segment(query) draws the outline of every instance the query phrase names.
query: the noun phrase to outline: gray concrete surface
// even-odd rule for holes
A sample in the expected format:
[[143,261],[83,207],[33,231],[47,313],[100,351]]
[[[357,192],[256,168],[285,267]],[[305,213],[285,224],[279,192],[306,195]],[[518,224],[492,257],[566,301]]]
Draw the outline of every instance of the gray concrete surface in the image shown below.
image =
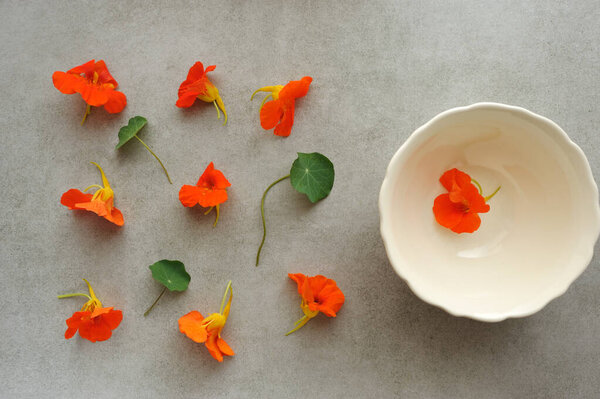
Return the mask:
[[[73,398],[78,397],[205,398],[595,398],[600,394],[600,272],[598,255],[566,294],[532,317],[491,324],[456,318],[419,300],[389,266],[378,230],[377,194],[389,159],[412,131],[444,109],[481,101],[495,101],[521,106],[555,120],[584,149],[596,177],[600,176],[600,54],[600,7],[597,1],[558,2],[538,1],[364,1],[110,2],[2,1],[0,5],[1,175],[2,233],[0,397],[7,398]],[[260,268],[252,266],[261,231],[259,204],[263,189],[288,171],[296,152],[324,152],[336,166],[336,182],[330,197],[314,206],[283,183],[268,196],[267,213],[270,231]],[[79,97],[60,94],[51,84],[52,71],[65,70],[93,58],[104,59],[130,102],[118,116],[95,109],[84,127],[78,126],[85,106]],[[83,303],[78,299],[57,300],[56,294],[83,290],[82,276],[90,280],[104,303],[124,310],[124,320],[108,342],[92,344],[79,338],[64,340],[65,319]],[[248,101],[253,90],[264,85],[282,83],[306,75],[315,78],[307,97],[299,102],[292,136],[283,140],[259,128],[258,101]],[[227,279],[233,279],[234,301],[224,336],[238,354],[219,365],[205,350],[178,332],[176,318],[195,308],[206,314],[217,310]],[[301,315],[297,293],[287,272],[322,273],[336,280],[348,299],[336,320],[319,316],[295,335],[283,335]],[[58,204],[64,190],[100,182],[98,173],[88,160],[102,164],[111,182],[127,224],[121,230],[90,214],[76,214]],[[193,184],[210,160],[233,182],[217,228],[212,228],[213,217],[181,207],[176,194],[182,184]],[[211,104],[201,104],[183,111],[174,107],[178,86],[195,60],[218,65],[212,76],[229,111],[230,122],[222,127]],[[193,277],[187,293],[165,295],[147,319],[140,315],[160,292],[147,267],[161,258],[182,259]],[[116,152],[117,131],[133,115],[147,116],[149,124],[141,136],[163,159],[175,182],[169,186],[157,162],[136,142]]]

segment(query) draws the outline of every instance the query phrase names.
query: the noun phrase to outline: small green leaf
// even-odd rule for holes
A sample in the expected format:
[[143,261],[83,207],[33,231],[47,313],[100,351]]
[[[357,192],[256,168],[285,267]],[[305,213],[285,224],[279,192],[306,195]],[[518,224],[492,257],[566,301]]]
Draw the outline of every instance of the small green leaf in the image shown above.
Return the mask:
[[147,123],[147,119],[141,116],[135,116],[129,120],[128,125],[120,128],[118,135],[119,139],[119,143],[116,145],[116,149],[118,149],[134,137]]
[[171,291],[185,291],[188,287],[191,277],[186,271],[183,263],[179,261],[165,260],[161,260],[148,267],[152,270],[152,277]]
[[298,153],[298,157],[292,165],[290,172],[290,178],[292,186],[299,192],[307,195],[310,201],[314,203],[328,196],[333,186],[334,180],[334,167],[331,161],[325,156],[319,153]]

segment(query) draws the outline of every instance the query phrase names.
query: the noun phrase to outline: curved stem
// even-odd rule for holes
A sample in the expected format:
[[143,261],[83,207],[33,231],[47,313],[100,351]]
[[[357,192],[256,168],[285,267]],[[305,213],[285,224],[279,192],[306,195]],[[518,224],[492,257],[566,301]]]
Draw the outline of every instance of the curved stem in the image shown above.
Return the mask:
[[501,186],[499,186],[493,193],[488,196],[484,197],[484,199],[486,202],[496,195],[501,188]]
[[170,184],[173,184],[169,175],[165,167],[159,158],[137,135],[133,136],[136,137],[146,148],[157,160],[161,166],[165,173],[167,177]]
[[78,296],[82,296],[88,298],[89,300],[93,300],[92,299],[89,295],[81,293],[72,293],[74,294],[70,294],[58,295],[57,298],[60,299],[72,297]]
[[102,189],[103,187],[97,184],[94,184],[89,186],[83,190],[85,192],[92,188],[95,188]]
[[258,266],[259,262],[260,254],[265,241],[266,235],[266,228],[264,212],[264,202],[267,194],[270,189],[275,185],[283,180],[284,180],[290,177],[289,173],[288,175],[285,176],[277,180],[267,187],[267,188],[263,194],[261,201],[261,215],[263,227],[263,235],[261,243],[258,249],[257,255],[256,258],[256,266]]
[[219,313],[223,314],[224,307],[226,302],[227,295],[230,289],[231,289],[232,282],[233,281],[229,280],[224,293],[224,296],[223,296],[220,308],[220,312]]
[[213,225],[213,227],[216,227],[217,224],[219,219],[219,213],[220,215],[219,208],[219,204],[218,204],[215,206],[216,210],[216,217],[215,221]]
[[477,180],[473,179],[470,180],[478,187],[479,193],[481,196],[483,193],[483,192],[482,188],[480,184]]
[[151,311],[158,301],[166,291],[167,289],[167,287],[164,287],[164,288],[160,294],[154,302],[146,311],[144,314],[144,317],[148,315],[150,311]]
[[217,112],[218,118],[219,120],[220,118],[220,111],[217,105],[216,101],[217,100],[213,101],[213,105],[215,106]]
[[295,328],[285,334],[287,336],[303,327],[310,319],[308,316],[305,315],[295,323]]
[[86,110],[83,118],[81,122],[82,127],[84,123],[85,122],[88,115],[90,114],[91,110],[91,106],[88,104],[86,108]]

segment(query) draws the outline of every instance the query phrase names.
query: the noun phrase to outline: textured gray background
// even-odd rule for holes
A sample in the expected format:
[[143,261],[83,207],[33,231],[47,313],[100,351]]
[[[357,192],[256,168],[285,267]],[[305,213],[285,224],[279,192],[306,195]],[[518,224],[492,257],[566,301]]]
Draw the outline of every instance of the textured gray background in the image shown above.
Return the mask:
[[[532,317],[489,324],[454,317],[417,299],[389,266],[378,230],[377,194],[389,159],[412,131],[443,110],[480,101],[493,101],[522,106],[556,121],[585,150],[595,176],[600,176],[600,67],[600,14],[597,0],[565,2],[529,1],[342,1],[184,2],[137,1],[80,3],[1,1],[0,91],[2,243],[0,373],[0,396],[10,398],[138,397],[495,398],[593,398],[600,393],[600,272],[598,255],[566,294]],[[264,187],[287,172],[296,152],[324,152],[336,165],[336,183],[329,198],[313,206],[284,182],[268,196],[267,211],[270,233],[259,269],[252,265],[261,232],[259,202]],[[92,58],[104,59],[129,101],[125,111],[114,116],[95,109],[84,126],[78,126],[85,107],[79,95],[65,96],[52,87],[52,71],[69,69]],[[82,277],[89,278],[103,302],[124,310],[124,320],[108,342],[94,344],[78,338],[64,340],[65,319],[83,303],[79,298],[56,300],[56,294],[84,290]],[[282,83],[311,74],[315,80],[307,97],[299,102],[292,135],[285,140],[259,128],[258,101],[249,102],[251,92],[262,85]],[[177,318],[195,308],[206,314],[217,310],[227,279],[233,280],[235,298],[224,336],[238,354],[219,365],[204,348],[178,333]],[[322,273],[336,280],[348,298],[337,319],[320,316],[294,335],[282,336],[302,314],[294,284],[286,277],[287,272]],[[69,211],[58,203],[62,193],[72,187],[81,188],[100,181],[92,160],[102,164],[116,193],[116,205],[125,213],[125,228],[118,228],[91,214]],[[198,209],[183,209],[176,195],[181,184],[193,184],[211,160],[233,183],[217,229]],[[222,127],[211,104],[198,104],[186,111],[174,107],[178,86],[195,60],[218,65],[211,78],[219,88],[231,119]],[[148,318],[140,316],[160,291],[147,266],[161,258],[182,259],[193,277],[187,293],[165,295]],[[141,137],[162,157],[175,182],[169,185],[159,166],[140,144],[132,143],[115,152],[118,129],[138,113],[150,119]]]

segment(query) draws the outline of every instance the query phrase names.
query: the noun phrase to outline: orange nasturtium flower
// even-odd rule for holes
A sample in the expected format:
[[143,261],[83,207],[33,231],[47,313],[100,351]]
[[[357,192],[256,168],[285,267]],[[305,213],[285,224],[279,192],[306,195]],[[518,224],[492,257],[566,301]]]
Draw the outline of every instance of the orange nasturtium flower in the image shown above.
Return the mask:
[[175,106],[182,108],[187,108],[193,105],[196,99],[206,102],[213,103],[217,111],[218,119],[220,116],[219,107],[224,115],[224,126],[227,121],[227,115],[225,107],[218,90],[211,81],[207,77],[208,72],[215,70],[216,66],[212,65],[204,69],[202,62],[196,62],[189,70],[186,80],[181,83],[178,92],[178,99]]
[[[61,204],[72,210],[78,209],[91,211],[111,222],[119,226],[124,224],[123,216],[120,210],[113,206],[114,197],[114,193],[110,186],[108,181],[101,167],[96,162],[91,162],[99,169],[102,177],[103,186],[95,184],[88,187],[82,192],[77,189],[71,189],[64,193],[61,198]],[[99,188],[94,194],[84,192],[91,188]]]
[[[313,78],[305,75],[300,81],[291,81],[285,85],[266,86],[255,91],[251,97],[251,101],[257,92],[266,92],[270,93],[263,99],[260,110],[260,118],[262,129],[269,130],[275,127],[274,134],[276,135],[286,137],[290,135],[294,120],[295,100],[306,95]],[[274,98],[265,104],[265,101],[270,97]]]
[[288,274],[289,278],[296,282],[299,293],[302,299],[301,307],[305,315],[295,323],[295,328],[288,332],[286,335],[293,333],[305,325],[308,321],[316,316],[321,312],[330,317],[336,317],[337,313],[345,302],[345,296],[337,286],[336,282],[321,275],[312,277],[308,277],[302,274]]
[[[232,295],[231,281],[229,281],[222,300],[219,313],[214,313],[205,318],[197,311],[192,311],[178,319],[179,331],[195,342],[204,343],[210,354],[219,362],[223,362],[223,355],[233,356],[234,352],[225,341],[221,337],[221,332],[226,322],[230,310],[233,293]],[[225,302],[228,292],[230,296],[226,304]]]
[[86,111],[81,123],[82,126],[91,110],[91,106],[104,106],[105,110],[111,113],[118,113],[122,111],[127,103],[126,96],[121,92],[115,90],[119,85],[109,72],[103,60],[97,62],[91,60],[86,63],[71,69],[67,72],[55,71],[52,77],[54,86],[61,92],[65,94],[70,94],[79,93],[87,104]]
[[487,212],[491,209],[487,202],[490,199],[499,191],[500,186],[490,196],[483,197],[481,187],[477,181],[473,179],[467,174],[455,168],[445,172],[439,179],[440,182],[448,192],[440,195],[434,200],[433,211],[436,220],[440,225],[449,229],[456,233],[472,233],[480,227],[481,220],[478,214]]
[[80,311],[75,312],[66,322],[68,328],[65,333],[65,338],[69,339],[73,337],[78,330],[81,337],[87,339],[92,342],[108,340],[112,336],[112,331],[118,327],[123,318],[121,310],[114,310],[113,307],[102,307],[102,303],[97,298],[89,282],[84,278],[89,290],[89,295],[81,293],[59,295],[58,298],[65,298],[77,296],[83,296],[89,299],[83,306]]
[[220,170],[215,169],[212,161],[207,167],[199,179],[195,186],[189,185],[183,185],[179,192],[179,198],[184,207],[192,207],[198,204],[203,207],[209,207],[205,215],[211,212],[213,208],[216,208],[216,219],[213,226],[216,226],[219,218],[219,205],[228,199],[226,188],[232,186]]

